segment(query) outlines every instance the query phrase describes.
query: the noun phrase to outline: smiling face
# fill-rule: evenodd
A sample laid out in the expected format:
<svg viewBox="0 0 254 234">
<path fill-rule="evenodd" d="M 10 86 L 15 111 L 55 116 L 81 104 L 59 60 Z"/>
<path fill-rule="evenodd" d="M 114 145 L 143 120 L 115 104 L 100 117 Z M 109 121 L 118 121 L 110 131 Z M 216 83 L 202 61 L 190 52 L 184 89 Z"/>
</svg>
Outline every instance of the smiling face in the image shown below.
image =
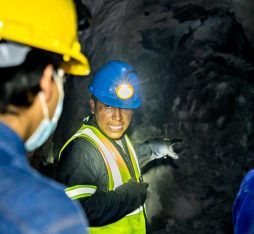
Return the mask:
<svg viewBox="0 0 254 234">
<path fill-rule="evenodd" d="M 104 104 L 97 100 L 90 99 L 89 103 L 90 103 L 91 112 L 94 113 L 96 122 L 103 133 L 110 138 L 116 140 L 122 137 L 124 133 L 127 129 L 129 126 L 131 120 L 132 114 L 132 110 L 130 109 L 123 109 L 110 106 Z"/>
</svg>

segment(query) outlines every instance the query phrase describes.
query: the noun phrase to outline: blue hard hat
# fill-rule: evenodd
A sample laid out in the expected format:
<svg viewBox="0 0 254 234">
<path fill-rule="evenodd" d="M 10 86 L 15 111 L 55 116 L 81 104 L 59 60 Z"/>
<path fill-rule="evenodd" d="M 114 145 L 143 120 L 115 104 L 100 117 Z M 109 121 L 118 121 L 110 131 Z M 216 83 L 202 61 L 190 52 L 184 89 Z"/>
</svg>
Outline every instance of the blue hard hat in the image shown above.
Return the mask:
<svg viewBox="0 0 254 234">
<path fill-rule="evenodd" d="M 107 105 L 119 108 L 129 109 L 133 109 L 138 108 L 141 104 L 141 100 L 139 90 L 139 83 L 137 74 L 131 66 L 124 62 L 118 61 L 110 61 L 105 64 L 96 72 L 92 81 L 88 88 L 89 90 L 98 100 Z"/>
</svg>

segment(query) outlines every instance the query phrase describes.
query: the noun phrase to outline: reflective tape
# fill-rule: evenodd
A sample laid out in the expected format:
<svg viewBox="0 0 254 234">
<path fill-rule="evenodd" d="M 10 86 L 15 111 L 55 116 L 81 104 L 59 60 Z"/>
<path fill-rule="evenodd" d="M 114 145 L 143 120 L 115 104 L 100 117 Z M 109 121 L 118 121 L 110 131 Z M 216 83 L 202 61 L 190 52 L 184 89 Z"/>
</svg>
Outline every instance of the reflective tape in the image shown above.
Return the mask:
<svg viewBox="0 0 254 234">
<path fill-rule="evenodd" d="M 140 207 L 127 215 L 128 216 L 134 215 L 139 213 L 143 211 L 143 207 L 141 205 Z"/>
<path fill-rule="evenodd" d="M 141 171 L 139 166 L 139 162 L 135 151 L 132 144 L 131 143 L 128 137 L 127 136 L 126 134 L 125 136 L 126 142 L 129 149 L 134 157 L 136 163 L 136 167 L 138 171 L 139 175 L 141 175 Z"/>
<path fill-rule="evenodd" d="M 84 197 L 90 196 L 96 192 L 96 188 L 95 186 L 89 187 L 77 185 L 77 186 L 70 187 L 66 189 L 65 190 L 65 194 L 66 192 L 67 196 L 73 199 L 76 199 Z"/>
<path fill-rule="evenodd" d="M 122 179 L 122 177 L 120 171 L 116 162 L 116 156 L 111 152 L 108 149 L 105 145 L 99 138 L 91 129 L 87 128 L 83 130 L 82 130 L 80 134 L 85 134 L 91 137 L 101 148 L 105 154 L 107 158 L 111 171 L 113 176 L 114 184 L 114 189 L 123 184 Z"/>
</svg>

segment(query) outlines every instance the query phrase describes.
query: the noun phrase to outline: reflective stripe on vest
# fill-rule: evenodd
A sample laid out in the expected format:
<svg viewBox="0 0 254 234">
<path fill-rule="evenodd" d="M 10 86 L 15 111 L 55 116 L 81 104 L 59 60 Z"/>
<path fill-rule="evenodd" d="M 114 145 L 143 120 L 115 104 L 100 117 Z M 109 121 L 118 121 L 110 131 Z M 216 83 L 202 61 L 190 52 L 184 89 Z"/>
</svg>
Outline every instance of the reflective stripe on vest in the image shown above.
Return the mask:
<svg viewBox="0 0 254 234">
<path fill-rule="evenodd" d="M 125 137 L 128 149 L 131 157 L 130 156 L 132 164 L 134 168 L 135 175 L 138 182 L 140 179 L 141 171 L 138 163 L 138 159 L 135 151 L 127 135 L 125 135 Z"/>
<path fill-rule="evenodd" d="M 103 157 L 105 163 L 107 167 L 108 173 L 112 175 L 113 182 L 109 183 L 108 190 L 112 190 L 116 188 L 131 179 L 131 176 L 126 164 L 118 151 L 112 143 L 96 128 L 92 126 L 87 125 L 83 125 L 71 139 L 64 145 L 59 154 L 59 160 L 61 155 L 61 154 L 65 147 L 73 140 L 78 137 L 83 137 L 91 141 L 101 153 Z M 136 153 L 127 135 L 125 135 L 127 146 L 129 152 L 132 165 L 133 166 L 136 179 L 138 180 L 140 176 L 140 170 Z"/>
<path fill-rule="evenodd" d="M 83 125 L 77 132 L 63 147 L 60 152 L 59 157 L 60 158 L 62 152 L 67 145 L 73 140 L 78 137 L 83 137 L 87 139 L 95 145 L 98 150 L 99 150 L 106 165 L 109 177 L 109 181 L 108 190 L 113 190 L 124 183 L 131 179 L 131 175 L 129 171 L 127 166 L 122 157 L 114 145 L 109 141 L 107 137 L 103 134 L 96 128 L 92 126 L 87 125 Z M 99 227 L 91 227 L 90 230 L 91 233 L 116 233 L 141 234 L 145 233 L 145 220 L 143 212 L 143 208 L 141 205 L 139 208 L 132 212 L 127 215 L 120 220 L 114 223 L 105 226 Z M 83 197 L 90 196 L 96 191 L 96 187 L 94 185 L 94 190 L 88 190 L 92 187 L 89 185 L 83 185 L 79 187 L 74 186 L 66 189 L 67 196 L 71 190 L 72 199 L 77 199 Z M 126 142 L 130 157 L 132 166 L 133 167 L 136 179 L 139 180 L 140 174 L 140 170 L 136 153 L 128 137 L 125 135 Z"/>
<path fill-rule="evenodd" d="M 77 185 L 75 186 L 69 187 L 65 189 L 65 194 L 66 192 L 67 196 L 74 200 L 77 199 L 85 197 L 90 196 L 96 192 L 96 186 L 81 185 Z"/>
<path fill-rule="evenodd" d="M 143 211 L 143 206 L 140 206 L 140 207 L 127 215 L 128 216 L 134 215 L 139 213 Z"/>
<path fill-rule="evenodd" d="M 90 137 L 96 142 L 97 146 L 98 149 L 98 147 L 100 148 L 103 155 L 106 159 L 109 165 L 110 171 L 112 173 L 113 179 L 113 187 L 109 188 L 109 190 L 112 190 L 119 186 L 123 184 L 122 177 L 118 166 L 116 160 L 116 155 L 115 155 L 110 151 L 96 134 L 90 128 L 86 128 L 79 133 L 82 135 L 86 135 Z"/>
</svg>

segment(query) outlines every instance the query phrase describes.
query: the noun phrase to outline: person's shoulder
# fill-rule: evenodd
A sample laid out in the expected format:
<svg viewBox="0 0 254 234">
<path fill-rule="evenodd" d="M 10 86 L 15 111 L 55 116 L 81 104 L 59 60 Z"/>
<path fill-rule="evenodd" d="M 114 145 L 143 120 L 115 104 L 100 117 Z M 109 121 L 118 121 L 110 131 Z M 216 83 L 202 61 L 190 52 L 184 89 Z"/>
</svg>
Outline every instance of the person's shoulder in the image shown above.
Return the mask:
<svg viewBox="0 0 254 234">
<path fill-rule="evenodd" d="M 243 182 L 246 183 L 250 183 L 254 182 L 254 169 L 250 170 L 244 177 Z"/>
<path fill-rule="evenodd" d="M 79 216 L 82 214 L 79 209 L 77 204 L 70 200 L 66 194 L 64 189 L 65 189 L 64 185 L 57 182 L 38 173 L 35 177 L 27 183 L 34 186 L 29 186 L 28 193 L 33 194 L 33 198 L 30 197 L 34 203 L 33 206 L 37 206 L 37 209 L 41 210 L 41 212 L 45 211 L 45 215 L 50 210 L 51 215 L 50 215 L 52 219 L 56 218 L 56 219 L 61 217 L 64 218 L 67 216 L 75 216 L 75 215 Z M 34 208 L 31 204 L 31 209 L 35 209 Z"/>
<path fill-rule="evenodd" d="M 64 192 L 64 187 L 58 183 L 48 178 L 41 175 L 37 172 L 30 168 L 30 170 L 25 170 L 21 171 L 15 170 L 12 175 L 9 175 L 8 182 L 10 182 L 9 187 L 5 186 L 3 181 L 0 182 L 1 188 L 0 215 L 0 222 L 6 223 L 4 219 L 7 217 L 3 214 L 8 214 L 14 221 L 13 228 L 17 227 L 19 230 L 23 228 L 20 224 L 15 222 L 15 220 L 22 220 L 27 229 L 27 232 L 21 232 L 26 233 L 31 232 L 38 229 L 38 233 L 51 233 L 51 228 L 56 228 L 53 226 L 63 223 L 69 225 L 70 230 L 79 226 L 85 227 L 85 218 L 80 210 L 79 211 L 78 205 L 71 201 Z M 57 233 L 65 233 L 64 231 L 62 232 L 54 232 Z M 41 232 L 39 230 L 44 230 Z"/>
<path fill-rule="evenodd" d="M 76 138 L 69 143 L 69 147 L 72 146 L 85 146 L 83 145 L 87 146 L 92 145 L 92 142 L 88 139 L 85 137 L 80 136 Z"/>
<path fill-rule="evenodd" d="M 16 195 L 19 200 L 23 199 L 23 202 L 29 202 L 29 200 L 34 201 L 40 201 L 40 204 L 44 203 L 49 205 L 49 201 L 44 198 L 49 196 L 50 201 L 57 200 L 56 202 L 60 203 L 61 202 L 65 202 L 67 198 L 64 191 L 64 186 L 57 182 L 47 177 L 42 175 L 38 172 L 29 166 L 26 168 L 21 169 L 23 170 L 17 168 L 13 168 L 11 175 L 9 170 L 4 175 L 8 175 L 8 179 L 6 178 L 10 184 L 14 184 L 9 186 L 9 197 Z M 0 185 L 2 184 L 4 180 L 0 180 Z M 3 188 L 3 185 L 0 187 Z"/>
<path fill-rule="evenodd" d="M 86 117 L 83 121 L 83 123 L 79 129 L 63 144 L 63 148 L 68 148 L 78 146 L 82 146 L 88 144 L 88 145 L 92 143 L 91 142 L 88 138 L 84 137 L 84 136 L 83 132 L 87 125 L 88 128 L 91 125 L 91 126 L 93 125 L 89 123 L 91 122 L 91 121 L 89 117 Z"/>
<path fill-rule="evenodd" d="M 62 150 L 60 159 L 67 161 L 65 160 L 73 160 L 73 157 L 81 159 L 83 159 L 85 154 L 86 158 L 87 157 L 92 154 L 93 155 L 97 150 L 97 149 L 93 143 L 89 140 L 86 138 L 82 137 L 78 137 L 74 139 Z"/>
<path fill-rule="evenodd" d="M 253 194 L 254 197 L 254 169 L 250 171 L 244 176 L 244 177 L 242 181 L 240 189 L 242 190 L 240 191 L 247 192 Z"/>
<path fill-rule="evenodd" d="M 99 150 L 92 142 L 87 139 L 82 137 L 78 137 L 71 142 L 69 144 L 61 153 L 61 154 L 58 160 L 57 173 L 57 177 L 71 173 L 74 171 L 83 170 L 82 174 L 85 173 L 84 168 L 93 168 L 94 171 L 100 171 L 101 165 L 102 167 L 104 162 L 105 161 L 101 160 L 100 154 L 101 155 Z"/>
</svg>

